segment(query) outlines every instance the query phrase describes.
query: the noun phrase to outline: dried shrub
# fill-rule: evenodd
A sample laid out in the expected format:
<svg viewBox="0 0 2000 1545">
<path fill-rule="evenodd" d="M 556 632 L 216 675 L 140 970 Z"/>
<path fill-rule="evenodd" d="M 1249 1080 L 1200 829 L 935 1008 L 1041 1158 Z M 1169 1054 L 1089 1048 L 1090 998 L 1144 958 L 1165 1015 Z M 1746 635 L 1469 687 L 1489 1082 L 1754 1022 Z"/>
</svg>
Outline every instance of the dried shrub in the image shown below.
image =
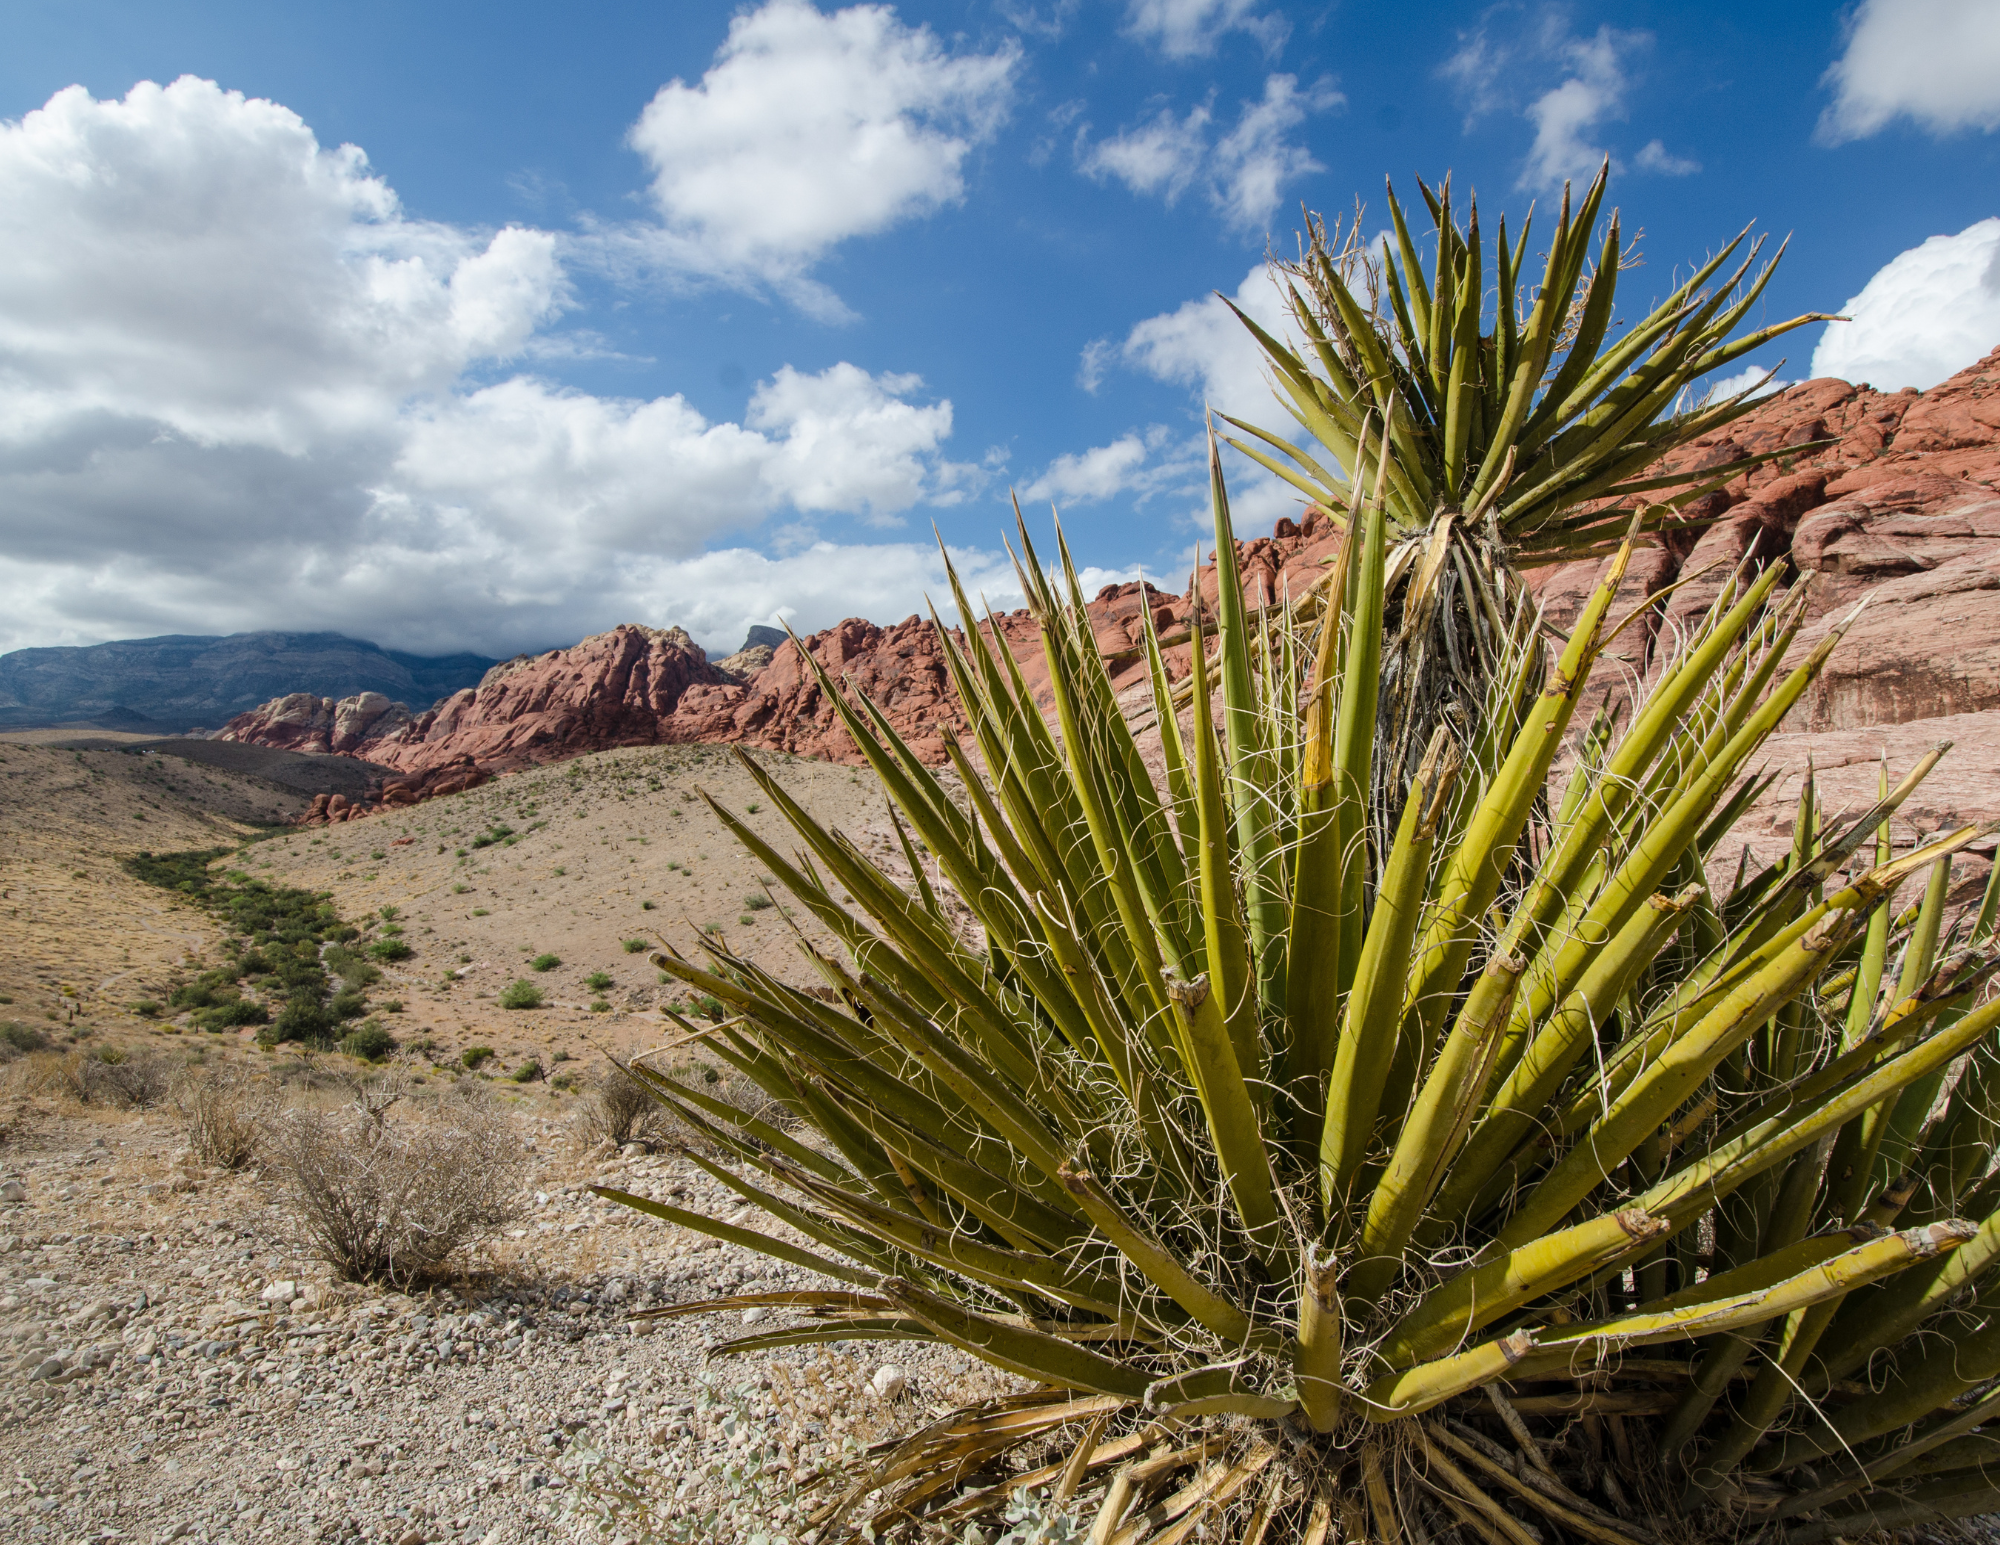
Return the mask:
<svg viewBox="0 0 2000 1545">
<path fill-rule="evenodd" d="M 635 1142 L 654 1150 L 673 1140 L 680 1125 L 645 1087 L 615 1064 L 605 1064 L 589 1081 L 586 1098 L 577 1120 L 579 1134 L 588 1146 L 609 1142 L 614 1148 Z"/>
<path fill-rule="evenodd" d="M 715 1152 L 709 1138 L 679 1117 L 639 1081 L 614 1064 L 607 1064 L 591 1079 L 585 1104 L 578 1116 L 579 1135 L 588 1146 L 608 1142 L 617 1148 L 636 1141 L 651 1151 L 677 1144 Z M 789 1123 L 789 1116 L 747 1077 L 727 1065 L 687 1062 L 660 1070 L 678 1083 L 712 1099 L 774 1123 Z"/>
<path fill-rule="evenodd" d="M 0 1062 L 10 1061 L 19 1056 L 46 1049 L 50 1043 L 46 1034 L 20 1021 L 0 1021 Z"/>
<path fill-rule="evenodd" d="M 204 1164 L 232 1170 L 244 1167 L 257 1155 L 264 1121 L 273 1106 L 267 1086 L 229 1069 L 192 1067 L 175 1080 L 169 1098 L 181 1121 L 192 1157 Z"/>
<path fill-rule="evenodd" d="M 122 1109 L 151 1108 L 165 1098 L 173 1082 L 176 1066 L 170 1059 L 147 1048 L 128 1050 L 107 1046 L 91 1051 L 76 1048 L 56 1059 L 47 1083 L 82 1103 L 104 1105 Z"/>
<path fill-rule="evenodd" d="M 421 1119 L 389 1120 L 387 1107 L 396 1098 L 377 1087 L 343 1112 L 293 1111 L 272 1129 L 269 1156 L 286 1180 L 296 1216 L 309 1247 L 343 1279 L 408 1285 L 440 1276 L 454 1252 L 501 1227 L 511 1216 L 520 1144 L 503 1123 L 468 1102 L 449 1102 Z"/>
</svg>

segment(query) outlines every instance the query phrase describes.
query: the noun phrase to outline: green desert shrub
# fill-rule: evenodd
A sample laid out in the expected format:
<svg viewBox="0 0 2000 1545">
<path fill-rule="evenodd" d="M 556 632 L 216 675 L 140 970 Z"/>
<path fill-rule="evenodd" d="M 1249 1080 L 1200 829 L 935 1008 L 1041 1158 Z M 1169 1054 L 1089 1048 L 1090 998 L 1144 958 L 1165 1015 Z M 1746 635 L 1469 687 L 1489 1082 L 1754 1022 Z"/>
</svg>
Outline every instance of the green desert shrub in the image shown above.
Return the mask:
<svg viewBox="0 0 2000 1545">
<path fill-rule="evenodd" d="M 259 1034 L 258 1039 L 261 1044 L 279 1045 L 293 1042 L 322 1047 L 332 1044 L 338 1024 L 323 1004 L 309 997 L 301 996 L 288 1000 L 278 1013 Z"/>
<path fill-rule="evenodd" d="M 346 988 L 332 995 L 327 1004 L 327 1012 L 332 1019 L 343 1022 L 361 1018 L 369 1011 L 366 995 L 358 989 Z"/>
<path fill-rule="evenodd" d="M 213 1007 L 197 1010 L 193 1016 L 194 1023 L 207 1031 L 267 1024 L 271 1018 L 268 1008 L 261 1003 L 238 997 L 216 1003 Z"/>
<path fill-rule="evenodd" d="M 412 946 L 401 938 L 383 938 L 376 941 L 368 946 L 367 953 L 372 959 L 391 962 L 406 960 L 412 957 L 414 953 Z"/>
<path fill-rule="evenodd" d="M 559 968 L 562 963 L 560 957 L 552 953 L 545 952 L 535 956 L 528 962 L 529 968 L 537 972 L 547 972 Z"/>
<path fill-rule="evenodd" d="M 544 1006 L 545 998 L 541 988 L 523 979 L 517 979 L 501 992 L 498 1000 L 502 1009 L 517 1010 L 537 1009 Z"/>
<path fill-rule="evenodd" d="M 397 1042 L 389 1030 L 377 1020 L 369 1019 L 343 1037 L 338 1048 L 347 1055 L 370 1062 L 380 1061 L 397 1051 Z"/>
<path fill-rule="evenodd" d="M 614 979 L 609 972 L 595 971 L 585 978 L 584 985 L 594 991 L 602 992 L 610 988 L 614 983 Z"/>
<path fill-rule="evenodd" d="M 634 938 L 622 941 L 622 947 L 625 953 L 632 954 L 642 953 L 647 947 L 647 941 Z"/>
</svg>

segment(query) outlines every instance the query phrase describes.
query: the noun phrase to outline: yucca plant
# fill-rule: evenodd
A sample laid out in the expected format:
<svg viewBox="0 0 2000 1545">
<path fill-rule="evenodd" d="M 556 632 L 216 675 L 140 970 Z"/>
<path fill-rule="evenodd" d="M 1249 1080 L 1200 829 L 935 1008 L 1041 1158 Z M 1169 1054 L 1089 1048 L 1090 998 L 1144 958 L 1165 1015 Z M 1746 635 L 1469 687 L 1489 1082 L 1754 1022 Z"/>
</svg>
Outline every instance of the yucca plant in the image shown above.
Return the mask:
<svg viewBox="0 0 2000 1545">
<path fill-rule="evenodd" d="M 1696 470 L 1665 465 L 1676 451 L 1753 410 L 1760 382 L 1725 397 L 1689 400 L 1693 382 L 1824 316 L 1812 313 L 1737 334 L 1773 276 L 1783 249 L 1759 266 L 1763 243 L 1741 232 L 1630 325 L 1618 313 L 1620 274 L 1639 265 L 1637 238 L 1625 238 L 1617 211 L 1604 215 L 1608 162 L 1578 200 L 1565 184 L 1538 281 L 1530 288 L 1531 219 L 1511 238 L 1503 215 L 1490 250 L 1483 248 L 1476 196 L 1463 228 L 1455 220 L 1449 176 L 1435 189 L 1418 182 L 1433 228 L 1420 245 L 1392 186 L 1386 194 L 1392 232 L 1372 254 L 1359 241 L 1360 211 L 1344 231 L 1312 218 L 1296 261 L 1273 266 L 1300 336 L 1295 346 L 1237 312 L 1267 355 L 1277 396 L 1308 444 L 1229 418 L 1248 438 L 1228 441 L 1338 521 L 1351 468 L 1372 425 L 1386 424 L 1392 451 L 1383 492 L 1390 546 L 1385 616 L 1394 637 L 1383 658 L 1381 784 L 1401 792 L 1438 721 L 1476 718 L 1528 566 L 1612 552 L 1635 499 L 1655 525 L 1764 461 L 1817 448 L 1794 445 Z"/>
<path fill-rule="evenodd" d="M 679 1027 L 776 1103 L 759 1117 L 644 1062 L 633 1071 L 728 1162 L 688 1155 L 768 1221 L 728 1223 L 603 1187 L 600 1195 L 821 1275 L 826 1286 L 679 1305 L 670 1314 L 770 1306 L 790 1315 L 714 1348 L 717 1354 L 870 1339 L 943 1342 L 1021 1377 L 1020 1393 L 926 1422 L 820 1481 L 816 1537 L 960 1536 L 1027 1488 L 1089 1515 L 1093 1545 L 1266 1542 L 1728 1538 L 1768 1526 L 1805 1541 L 2000 1508 L 1979 1423 L 2000 1408 L 2000 1177 L 1989 1173 L 1996 1122 L 1993 891 L 1975 915 L 1950 919 L 1950 861 L 1980 830 L 1945 831 L 1898 853 L 1886 834 L 1933 755 L 1858 816 L 1826 822 L 1808 784 L 1786 860 L 1710 887 L 1725 836 L 1761 789 L 1757 749 L 1818 677 L 1842 630 L 1792 660 L 1806 597 L 1777 567 L 1731 575 L 1707 615 L 1668 647 L 1628 713 L 1573 727 L 1642 518 L 1629 510 L 1602 582 L 1558 648 L 1517 594 L 1500 594 L 1473 711 L 1433 726 L 1404 780 L 1378 756 L 1401 448 L 1363 416 L 1338 508 L 1350 535 L 1323 582 L 1271 613 L 1245 606 L 1221 468 L 1211 446 L 1218 600 L 1194 619 L 1185 666 L 1149 630 L 1153 722 L 1142 734 L 1116 699 L 1065 547 L 1051 576 L 1021 531 L 1021 579 L 1041 628 L 1054 723 L 953 578 L 964 633 L 938 632 L 970 734 L 944 772 L 923 765 L 873 704 L 818 682 L 888 795 L 908 874 L 893 873 L 813 817 L 750 757 L 745 769 L 800 840 L 789 856 L 717 804 L 718 817 L 836 943 L 798 942 L 819 984 L 802 990 L 713 938 L 699 961 L 663 948 L 657 964 L 728 1010 L 721 1024 Z"/>
</svg>

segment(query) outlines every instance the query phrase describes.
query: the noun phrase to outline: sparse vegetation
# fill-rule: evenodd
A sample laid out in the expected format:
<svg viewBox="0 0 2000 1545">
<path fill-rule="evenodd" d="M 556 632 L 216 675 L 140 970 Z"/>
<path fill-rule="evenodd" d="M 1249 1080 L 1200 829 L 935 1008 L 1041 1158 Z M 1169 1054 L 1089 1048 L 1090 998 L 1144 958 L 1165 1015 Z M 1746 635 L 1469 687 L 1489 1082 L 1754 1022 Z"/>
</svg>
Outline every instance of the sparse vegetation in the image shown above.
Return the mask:
<svg viewBox="0 0 2000 1545">
<path fill-rule="evenodd" d="M 756 912 L 769 909 L 775 905 L 768 893 L 756 892 L 745 896 L 744 903 L 745 909 L 750 912 Z"/>
<path fill-rule="evenodd" d="M 406 960 L 412 957 L 414 953 L 413 947 L 403 939 L 391 937 L 380 939 L 368 946 L 367 953 L 372 959 L 393 962 Z"/>
<path fill-rule="evenodd" d="M 359 930 L 341 920 L 327 893 L 273 886 L 234 870 L 216 877 L 210 867 L 228 851 L 220 848 L 164 854 L 143 852 L 121 863 L 137 879 L 180 893 L 208 909 L 228 931 L 228 961 L 178 985 L 168 997 L 171 1008 L 197 1010 L 197 1022 L 212 1030 L 246 1024 L 265 1024 L 258 1041 L 266 1046 L 291 1041 L 329 1045 L 336 1022 L 328 1007 L 330 980 L 321 958 L 322 946 L 341 946 L 358 937 Z M 260 1006 L 243 999 L 236 983 L 254 977 L 268 1003 Z M 327 950 L 330 960 L 351 960 L 352 952 Z M 275 1017 L 269 1012 L 268 999 L 283 1001 Z"/>
<path fill-rule="evenodd" d="M 647 947 L 647 943 L 644 939 L 632 938 L 622 940 L 622 947 L 625 953 L 632 954 L 642 953 Z M 645 908 L 650 909 L 651 903 L 644 903 Z"/>
<path fill-rule="evenodd" d="M 544 1076 L 544 1067 L 538 1059 L 531 1057 L 522 1063 L 509 1075 L 513 1083 L 524 1084 L 541 1080 Z"/>
<path fill-rule="evenodd" d="M 529 968 L 537 972 L 547 972 L 557 969 L 562 963 L 560 957 L 552 953 L 545 952 L 535 956 L 528 961 Z"/>
<path fill-rule="evenodd" d="M 468 1070 L 476 1070 L 495 1055 L 492 1048 L 482 1045 L 464 1048 L 460 1054 L 460 1064 Z"/>
<path fill-rule="evenodd" d="M 614 985 L 614 979 L 610 973 L 600 970 L 592 973 L 585 978 L 584 985 L 593 991 L 602 992 L 607 990 Z"/>
</svg>

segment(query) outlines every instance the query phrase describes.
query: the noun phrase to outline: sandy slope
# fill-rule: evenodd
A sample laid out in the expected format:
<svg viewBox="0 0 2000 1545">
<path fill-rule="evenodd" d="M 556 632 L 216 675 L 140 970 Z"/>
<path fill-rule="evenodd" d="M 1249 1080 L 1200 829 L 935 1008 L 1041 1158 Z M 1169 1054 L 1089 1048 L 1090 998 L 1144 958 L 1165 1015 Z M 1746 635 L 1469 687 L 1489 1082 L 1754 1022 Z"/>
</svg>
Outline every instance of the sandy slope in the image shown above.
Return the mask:
<svg viewBox="0 0 2000 1545">
<path fill-rule="evenodd" d="M 126 875 L 117 860 L 142 850 L 161 852 L 234 846 L 261 829 L 255 824 L 288 820 L 306 801 L 291 790 L 169 758 L 32 746 L 0 740 L 0 999 L 0 1016 L 49 1027 L 85 1025 L 120 1034 L 151 1029 L 126 1011 L 132 1001 L 161 995 L 187 952 L 207 948 L 217 936 L 206 914 Z"/>
<path fill-rule="evenodd" d="M 623 942 L 668 940 L 687 950 L 707 926 L 790 979 L 809 981 L 790 926 L 777 908 L 751 909 L 763 870 L 723 830 L 695 790 L 705 788 L 786 854 L 795 847 L 788 827 L 732 756 L 717 747 L 618 749 L 502 778 L 481 788 L 359 822 L 301 832 L 258 845 L 247 867 L 263 879 L 330 891 L 349 919 L 393 906 L 417 954 L 388 969 L 372 997 L 405 1004 L 387 1023 L 405 1041 L 430 1037 L 440 1060 L 468 1045 L 489 1045 L 508 1067 L 561 1050 L 582 1058 L 592 1042 L 623 1050 L 654 1044 L 666 1030 L 656 1007 L 689 998 Z M 893 840 L 871 779 L 845 768 L 758 752 L 787 790 L 817 815 L 881 854 Z M 544 989 L 550 1006 L 534 1011 L 503 1011 L 497 995 L 521 977 Z M 534 973 L 525 962 L 546 952 L 561 957 L 560 968 Z M 808 937 L 827 943 L 825 932 L 801 911 L 793 919 Z M 476 849 L 472 842 L 503 826 L 512 836 Z M 610 988 L 592 989 L 584 979 L 600 970 L 614 978 Z"/>
</svg>

